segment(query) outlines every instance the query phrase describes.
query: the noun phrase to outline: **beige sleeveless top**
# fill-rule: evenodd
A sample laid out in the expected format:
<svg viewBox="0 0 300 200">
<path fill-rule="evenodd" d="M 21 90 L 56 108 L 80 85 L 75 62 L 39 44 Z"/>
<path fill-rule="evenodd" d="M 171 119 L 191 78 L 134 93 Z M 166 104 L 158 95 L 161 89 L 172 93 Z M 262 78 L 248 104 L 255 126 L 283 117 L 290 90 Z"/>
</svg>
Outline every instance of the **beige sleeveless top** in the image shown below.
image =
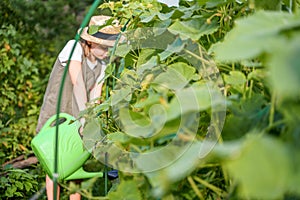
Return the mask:
<svg viewBox="0 0 300 200">
<path fill-rule="evenodd" d="M 65 68 L 58 59 L 57 59 L 53 67 L 48 83 L 40 113 L 36 130 L 38 133 L 47 120 L 51 117 L 56 114 L 58 97 L 59 92 L 63 74 Z M 69 73 L 67 73 L 64 85 L 61 102 L 60 112 L 67 113 L 75 117 L 78 117 L 79 111 L 78 105 L 77 105 L 75 97 L 73 93 L 73 86 L 70 77 Z M 82 62 L 82 73 L 85 86 L 87 92 L 87 96 L 88 102 L 90 99 L 90 92 L 96 82 L 98 76 L 100 75 L 102 66 L 100 62 L 98 62 L 97 66 L 93 69 L 88 68 L 87 59 L 83 55 Z"/>
</svg>

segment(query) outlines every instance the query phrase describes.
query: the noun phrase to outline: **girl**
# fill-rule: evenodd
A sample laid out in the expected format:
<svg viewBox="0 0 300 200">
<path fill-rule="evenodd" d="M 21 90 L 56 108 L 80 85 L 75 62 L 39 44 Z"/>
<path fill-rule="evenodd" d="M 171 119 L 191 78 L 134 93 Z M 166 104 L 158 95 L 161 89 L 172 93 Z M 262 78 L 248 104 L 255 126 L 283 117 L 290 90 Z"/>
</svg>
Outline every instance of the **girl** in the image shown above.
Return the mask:
<svg viewBox="0 0 300 200">
<path fill-rule="evenodd" d="M 115 24 L 108 25 L 106 24 L 110 17 L 108 16 L 93 16 L 90 21 L 89 26 L 84 28 L 81 35 L 81 41 L 76 46 L 73 54 L 71 58 L 67 76 L 65 80 L 61 102 L 61 106 L 60 111 L 71 115 L 77 118 L 80 111 L 85 110 L 87 102 L 91 102 L 100 103 L 97 99 L 101 96 L 102 84 L 103 84 L 102 79 L 104 78 L 106 66 L 105 61 L 108 56 L 108 48 L 113 46 L 117 37 L 120 32 L 120 27 L 116 21 L 112 22 Z M 36 131 L 39 132 L 47 120 L 52 116 L 56 114 L 56 108 L 58 99 L 58 95 L 62 77 L 65 67 L 74 44 L 76 40 L 70 40 L 62 50 L 58 56 L 51 73 L 44 98 L 39 117 Z M 53 199 L 53 183 L 47 174 L 46 176 L 46 186 L 48 199 Z M 89 34 L 89 28 L 95 25 L 103 27 L 94 34 Z M 70 195 L 70 200 L 80 199 L 81 197 L 79 193 Z M 82 117 L 80 120 L 82 126 L 80 131 L 81 133 L 85 122 Z M 59 185 L 57 195 L 59 200 Z"/>
</svg>

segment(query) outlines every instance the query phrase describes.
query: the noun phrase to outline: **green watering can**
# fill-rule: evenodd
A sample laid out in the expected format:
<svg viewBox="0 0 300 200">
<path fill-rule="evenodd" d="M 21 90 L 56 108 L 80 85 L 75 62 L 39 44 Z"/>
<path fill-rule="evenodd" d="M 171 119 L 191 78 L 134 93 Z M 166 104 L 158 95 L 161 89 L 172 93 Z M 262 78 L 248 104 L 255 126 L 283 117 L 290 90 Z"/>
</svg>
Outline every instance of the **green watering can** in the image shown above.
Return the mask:
<svg viewBox="0 0 300 200">
<path fill-rule="evenodd" d="M 80 122 L 70 115 L 65 113 L 60 113 L 59 116 L 58 153 L 58 167 L 57 165 L 58 180 L 67 180 L 82 179 L 96 177 L 103 177 L 103 172 L 86 172 L 82 167 L 87 160 L 90 156 L 90 154 L 84 147 L 80 136 L 78 131 L 81 125 Z M 39 134 L 34 137 L 31 143 L 31 146 L 35 155 L 48 175 L 53 179 L 54 169 L 54 165 L 55 155 L 54 148 L 55 144 L 56 126 L 56 114 L 49 119 L 47 121 L 39 133 Z"/>
</svg>

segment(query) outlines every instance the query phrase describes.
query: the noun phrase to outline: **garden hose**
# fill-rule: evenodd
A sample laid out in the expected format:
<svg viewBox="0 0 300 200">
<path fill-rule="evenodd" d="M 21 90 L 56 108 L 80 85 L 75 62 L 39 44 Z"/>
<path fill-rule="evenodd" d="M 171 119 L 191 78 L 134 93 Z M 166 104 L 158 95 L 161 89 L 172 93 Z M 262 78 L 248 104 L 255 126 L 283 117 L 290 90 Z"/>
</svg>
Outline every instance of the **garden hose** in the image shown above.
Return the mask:
<svg viewBox="0 0 300 200">
<path fill-rule="evenodd" d="M 76 46 L 84 27 L 88 24 L 89 20 L 93 14 L 96 9 L 99 5 L 101 1 L 99 0 L 95 0 L 91 7 L 90 8 L 81 25 L 80 24 L 80 28 L 75 37 L 75 42 L 73 46 L 70 54 L 68 60 L 66 67 L 64 68 L 64 72 L 62 77 L 61 84 L 59 90 L 59 91 L 56 114 L 56 123 L 55 140 L 54 153 L 55 151 L 54 166 L 53 182 L 54 184 L 53 195 L 55 200 L 57 199 L 57 180 L 58 176 L 57 172 L 58 168 L 58 151 L 59 147 L 58 144 L 59 124 L 59 116 L 61 104 L 63 88 L 66 77 L 70 63 L 71 58 L 74 52 Z"/>
<path fill-rule="evenodd" d="M 95 0 L 84 19 L 80 27 L 80 28 L 75 37 L 75 42 L 70 53 L 66 67 L 64 68 L 64 72 L 62 77 L 61 84 L 59 90 L 59 91 L 56 114 L 56 120 L 55 141 L 55 147 L 54 172 L 53 176 L 54 188 L 54 193 L 53 193 L 55 200 L 57 196 L 57 180 L 58 176 L 57 172 L 58 168 L 58 153 L 59 147 L 58 143 L 59 125 L 59 116 L 61 104 L 63 88 L 66 77 L 70 63 L 71 58 L 74 52 L 76 46 L 79 40 L 84 27 L 88 24 L 89 20 L 92 16 L 94 12 L 99 5 L 101 1 L 99 0 Z M 119 34 L 114 45 L 112 49 L 111 56 L 109 62 L 110 65 L 113 61 L 113 56 L 115 53 L 117 45 L 121 37 L 121 34 Z M 105 196 L 107 193 L 107 187 L 108 183 L 107 179 L 107 167 L 105 167 Z M 124 32 L 126 29 L 127 24 L 129 23 L 130 19 L 129 19 L 122 28 L 120 32 Z M 107 97 L 108 99 L 108 94 Z M 105 165 L 107 164 L 106 162 Z"/>
</svg>

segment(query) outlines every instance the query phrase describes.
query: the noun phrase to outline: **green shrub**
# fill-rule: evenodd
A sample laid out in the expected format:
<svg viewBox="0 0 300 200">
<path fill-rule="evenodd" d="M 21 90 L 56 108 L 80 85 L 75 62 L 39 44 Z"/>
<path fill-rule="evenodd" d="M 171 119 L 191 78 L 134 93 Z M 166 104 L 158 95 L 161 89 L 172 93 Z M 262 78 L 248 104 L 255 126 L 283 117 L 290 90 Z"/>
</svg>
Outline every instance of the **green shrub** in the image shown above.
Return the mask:
<svg viewBox="0 0 300 200">
<path fill-rule="evenodd" d="M 29 173 L 28 174 L 28 170 L 14 169 L 8 169 L 6 170 L 0 171 L 1 176 L 0 181 L 0 199 L 12 200 L 15 199 L 23 199 L 31 196 L 35 194 L 38 189 L 37 175 L 33 175 Z"/>
<path fill-rule="evenodd" d="M 45 73 L 49 71 L 49 68 L 54 60 L 44 55 L 27 56 L 26 54 L 31 48 L 33 52 L 37 50 L 39 46 L 29 37 L 30 35 L 17 31 L 15 27 L 11 25 L 3 25 L 0 30 L 0 55 L 1 53 L 0 70 L 1 89 L 0 100 L 0 132 L 1 136 L 0 145 L 2 152 L 0 156 L 0 160 L 10 159 L 24 153 L 28 153 L 29 150 L 30 140 L 35 133 L 35 128 L 40 105 L 42 101 L 43 93 L 45 89 L 46 77 Z"/>
</svg>

